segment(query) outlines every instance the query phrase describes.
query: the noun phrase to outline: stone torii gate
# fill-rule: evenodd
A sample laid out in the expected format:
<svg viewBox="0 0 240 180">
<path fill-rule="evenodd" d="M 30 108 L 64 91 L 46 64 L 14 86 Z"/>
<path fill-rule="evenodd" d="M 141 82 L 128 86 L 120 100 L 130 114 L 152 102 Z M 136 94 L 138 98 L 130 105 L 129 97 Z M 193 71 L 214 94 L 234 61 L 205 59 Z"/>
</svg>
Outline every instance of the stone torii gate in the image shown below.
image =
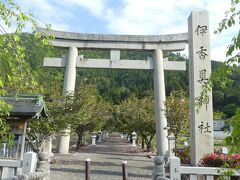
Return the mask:
<svg viewBox="0 0 240 180">
<path fill-rule="evenodd" d="M 188 33 L 165 35 L 114 35 L 92 34 L 85 34 L 56 31 L 49 31 L 56 38 L 52 42 L 53 46 L 69 48 L 67 58 L 44 58 L 44 66 L 55 67 L 66 67 L 64 80 L 63 95 L 67 93 L 75 91 L 76 67 L 89 68 L 102 68 L 125 69 L 148 69 L 154 71 L 154 87 L 155 105 L 156 127 L 157 155 L 166 156 L 168 149 L 167 132 L 164 128 L 167 126 L 167 122 L 164 111 L 165 93 L 164 70 L 185 70 L 186 66 L 185 62 L 168 61 L 163 59 L 163 51 L 179 51 L 184 50 L 186 44 L 189 43 L 189 78 L 190 100 L 190 138 L 191 160 L 191 165 L 196 165 L 200 159 L 205 154 L 213 152 L 213 136 L 212 93 L 210 90 L 207 94 L 208 101 L 201 107 L 196 107 L 195 102 L 196 98 L 199 97 L 202 87 L 209 78 L 211 71 L 210 49 L 209 30 L 209 23 L 208 12 L 204 10 L 194 10 L 190 15 L 188 21 Z M 120 59 L 121 50 L 133 50 L 152 51 L 154 55 L 153 59 L 141 60 L 126 60 Z M 105 49 L 110 50 L 110 59 L 87 59 L 78 54 L 78 49 Z M 67 132 L 58 139 L 58 153 L 68 153 L 70 136 Z M 44 29 L 38 29 L 41 33 L 50 33 Z"/>
<path fill-rule="evenodd" d="M 169 61 L 163 59 L 163 51 L 179 51 L 184 50 L 188 38 L 186 33 L 181 34 L 163 35 L 115 35 L 93 34 L 85 34 L 56 31 L 49 32 L 56 38 L 52 42 L 53 46 L 69 48 L 67 58 L 50 58 L 48 57 L 44 58 L 44 66 L 53 67 L 66 67 L 65 72 L 63 92 L 64 95 L 69 92 L 75 92 L 76 67 L 87 68 L 102 68 L 125 69 L 148 69 L 154 71 L 154 88 L 156 116 L 157 149 L 158 155 L 166 155 L 168 150 L 167 131 L 163 129 L 167 126 L 167 122 L 164 111 L 165 95 L 164 70 L 186 70 L 186 66 L 185 62 Z M 139 50 L 154 51 L 154 58 L 145 60 L 126 60 L 120 59 L 120 54 L 121 50 Z M 78 49 L 105 49 L 110 50 L 110 59 L 87 59 L 78 54 Z M 69 139 L 69 134 L 65 134 L 59 138 L 57 151 L 60 153 L 68 153 Z M 40 29 L 40 31 L 45 31 L 44 29 Z"/>
</svg>

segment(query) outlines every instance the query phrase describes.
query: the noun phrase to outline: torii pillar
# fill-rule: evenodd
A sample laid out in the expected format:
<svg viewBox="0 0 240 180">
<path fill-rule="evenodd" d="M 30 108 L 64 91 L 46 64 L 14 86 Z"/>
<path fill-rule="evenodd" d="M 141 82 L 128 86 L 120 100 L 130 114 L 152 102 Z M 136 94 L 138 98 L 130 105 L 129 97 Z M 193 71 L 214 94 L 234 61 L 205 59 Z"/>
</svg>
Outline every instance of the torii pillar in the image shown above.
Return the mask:
<svg viewBox="0 0 240 180">
<path fill-rule="evenodd" d="M 66 96 L 66 95 L 74 93 L 75 89 L 76 73 L 76 62 L 78 54 L 78 49 L 75 47 L 69 47 L 66 64 L 65 74 L 64 78 L 63 95 Z M 57 138 L 57 153 L 64 154 L 68 154 L 69 150 L 70 134 L 70 126 L 69 129 L 67 129 L 63 132 Z"/>
<path fill-rule="evenodd" d="M 158 143 L 157 144 L 157 155 L 166 156 L 167 154 L 168 149 L 167 130 L 163 129 L 168 126 L 167 125 L 167 120 L 165 114 L 165 99 L 166 101 L 165 88 L 164 72 L 163 63 L 163 54 L 161 49 L 156 49 L 154 53 L 154 66 L 153 71 L 154 69 L 154 88 L 155 106 L 156 126 L 156 139 Z"/>
</svg>

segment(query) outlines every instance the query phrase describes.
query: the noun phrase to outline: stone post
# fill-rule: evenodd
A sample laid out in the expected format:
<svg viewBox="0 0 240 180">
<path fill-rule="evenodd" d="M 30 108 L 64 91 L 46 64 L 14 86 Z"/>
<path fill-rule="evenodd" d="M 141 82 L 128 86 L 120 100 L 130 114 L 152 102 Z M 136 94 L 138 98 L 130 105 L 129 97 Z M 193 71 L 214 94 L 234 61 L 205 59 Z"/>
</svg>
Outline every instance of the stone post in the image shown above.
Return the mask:
<svg viewBox="0 0 240 180">
<path fill-rule="evenodd" d="M 210 46 L 210 38 L 209 19 L 208 12 L 204 10 L 197 10 L 192 12 L 188 19 L 189 50 L 189 81 L 190 103 L 190 141 L 191 163 L 193 165 L 197 165 L 199 161 L 205 154 L 209 154 L 213 152 L 213 118 L 212 95 L 212 91 L 210 87 L 206 95 L 201 99 L 202 103 L 203 104 L 196 106 L 196 98 L 199 98 L 202 90 L 203 86 L 205 86 L 210 76 L 211 72 Z"/>
<path fill-rule="evenodd" d="M 76 71 L 76 62 L 78 54 L 78 49 L 75 47 L 69 47 L 67 59 L 66 64 L 65 74 L 64 79 L 63 94 L 64 96 L 68 94 L 74 93 L 75 89 Z M 69 152 L 70 134 L 70 129 L 67 129 L 63 134 L 58 137 L 57 152 L 61 154 L 66 154 Z"/>
<path fill-rule="evenodd" d="M 132 134 L 132 146 L 135 147 L 136 147 L 136 144 L 137 134 L 138 133 L 134 132 Z"/>
<path fill-rule="evenodd" d="M 156 126 L 156 130 L 157 150 L 157 155 L 164 156 L 168 155 L 167 154 L 168 147 L 167 132 L 167 131 L 163 129 L 167 126 L 167 121 L 164 110 L 165 110 L 165 99 L 166 101 L 165 92 L 164 72 L 163 61 L 163 57 L 162 50 L 158 49 L 156 49 L 154 53 L 154 86 L 155 106 Z"/>
<path fill-rule="evenodd" d="M 96 145 L 96 135 L 92 135 L 92 144 L 90 145 Z"/>
<path fill-rule="evenodd" d="M 175 155 L 175 136 L 172 134 L 167 137 L 168 139 L 168 157 L 174 157 Z"/>
<path fill-rule="evenodd" d="M 102 132 L 100 130 L 97 135 L 98 137 L 98 141 L 96 142 L 101 143 L 102 139 Z"/>
<path fill-rule="evenodd" d="M 129 143 L 131 139 L 129 134 L 127 134 L 127 140 Z"/>
<path fill-rule="evenodd" d="M 90 176 L 91 176 L 90 172 L 91 172 L 90 168 L 91 160 L 90 159 L 86 159 L 85 164 L 85 180 L 90 180 Z"/>
<path fill-rule="evenodd" d="M 228 152 L 229 152 L 227 147 L 221 147 L 221 150 L 220 150 L 222 154 L 228 154 Z"/>
<path fill-rule="evenodd" d="M 152 180 L 167 180 L 169 179 L 164 176 L 166 176 L 165 173 L 165 164 L 164 157 L 162 156 L 156 156 L 154 159 L 154 163 L 152 176 Z"/>
<path fill-rule="evenodd" d="M 26 152 L 25 154 L 24 152 L 23 163 L 22 170 L 22 174 L 28 174 L 34 172 L 35 172 L 36 167 L 37 163 L 37 154 L 33 152 Z"/>
<path fill-rule="evenodd" d="M 106 139 L 106 131 L 103 131 L 103 139 Z"/>
<path fill-rule="evenodd" d="M 181 180 L 180 165 L 180 159 L 177 157 L 171 157 L 169 158 L 170 168 L 170 179 L 173 180 Z"/>
<path fill-rule="evenodd" d="M 23 160 L 24 153 L 25 143 L 26 136 L 27 122 L 24 122 L 24 128 L 23 133 L 21 137 L 21 146 L 20 159 Z"/>
<path fill-rule="evenodd" d="M 188 141 L 184 141 L 183 145 L 186 147 L 190 145 L 189 144 Z"/>
<path fill-rule="evenodd" d="M 6 157 L 7 152 L 6 154 L 7 150 L 7 143 L 3 143 L 3 150 L 2 148 L 3 153 L 3 157 Z"/>
</svg>

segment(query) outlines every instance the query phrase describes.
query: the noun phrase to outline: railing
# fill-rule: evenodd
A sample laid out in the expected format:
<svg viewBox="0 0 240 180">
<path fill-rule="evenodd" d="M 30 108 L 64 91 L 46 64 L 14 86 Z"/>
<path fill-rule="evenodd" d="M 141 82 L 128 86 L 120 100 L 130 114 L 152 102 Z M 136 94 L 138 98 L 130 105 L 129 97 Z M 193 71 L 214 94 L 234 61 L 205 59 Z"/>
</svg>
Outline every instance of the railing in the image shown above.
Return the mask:
<svg viewBox="0 0 240 180">
<path fill-rule="evenodd" d="M 32 152 L 28 152 L 24 154 L 24 159 L 22 160 L 4 159 L 0 159 L 0 179 L 3 180 L 19 180 L 23 179 L 34 180 L 49 180 L 50 178 L 50 162 L 49 164 L 50 155 L 47 153 L 39 153 L 37 161 L 37 154 Z"/>
<path fill-rule="evenodd" d="M 0 146 L 0 158 L 8 158 L 19 159 L 20 157 L 21 149 L 21 145 L 18 141 L 14 141 L 14 144 L 12 145 L 7 144 L 9 143 L 1 143 Z M 28 141 L 25 142 L 24 153 L 27 152 L 33 151 L 32 150 L 30 144 Z"/>
<path fill-rule="evenodd" d="M 215 175 L 216 176 L 224 175 L 224 172 L 226 172 L 230 169 L 219 168 L 209 167 L 187 167 L 181 166 L 180 169 L 181 174 L 184 174 L 189 175 L 190 180 L 197 180 L 197 176 L 201 175 L 205 177 L 206 180 L 213 180 Z M 240 171 L 234 170 L 232 175 L 230 176 L 234 176 L 239 177 L 238 179 L 240 179 L 240 175 Z"/>
<path fill-rule="evenodd" d="M 0 157 L 3 158 L 18 158 L 20 153 L 20 145 L 19 143 L 15 143 L 14 141 L 14 144 L 10 146 L 9 145 L 8 143 L 4 143 L 0 144 Z"/>
<path fill-rule="evenodd" d="M 15 160 L 1 159 L 0 162 L 0 179 L 3 179 L 8 177 L 12 177 L 16 175 L 17 173 L 17 169 L 22 167 L 22 161 L 20 160 Z"/>
</svg>

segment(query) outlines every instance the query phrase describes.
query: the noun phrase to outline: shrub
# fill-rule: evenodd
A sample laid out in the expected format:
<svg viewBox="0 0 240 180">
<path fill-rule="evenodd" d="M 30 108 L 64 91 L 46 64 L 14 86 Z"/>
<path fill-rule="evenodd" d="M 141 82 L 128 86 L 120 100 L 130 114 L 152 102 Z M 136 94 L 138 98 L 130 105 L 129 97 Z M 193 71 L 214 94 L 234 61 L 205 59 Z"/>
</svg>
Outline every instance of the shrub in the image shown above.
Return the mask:
<svg viewBox="0 0 240 180">
<path fill-rule="evenodd" d="M 186 164 L 190 164 L 190 147 L 182 147 L 184 148 L 179 148 L 175 149 L 175 152 L 176 156 L 180 158 L 181 162 L 181 163 Z"/>
<path fill-rule="evenodd" d="M 235 168 L 240 167 L 240 154 L 234 154 L 228 155 L 222 154 L 212 153 L 205 156 L 200 160 L 199 165 L 199 166 L 208 167 L 222 167 Z"/>
</svg>

